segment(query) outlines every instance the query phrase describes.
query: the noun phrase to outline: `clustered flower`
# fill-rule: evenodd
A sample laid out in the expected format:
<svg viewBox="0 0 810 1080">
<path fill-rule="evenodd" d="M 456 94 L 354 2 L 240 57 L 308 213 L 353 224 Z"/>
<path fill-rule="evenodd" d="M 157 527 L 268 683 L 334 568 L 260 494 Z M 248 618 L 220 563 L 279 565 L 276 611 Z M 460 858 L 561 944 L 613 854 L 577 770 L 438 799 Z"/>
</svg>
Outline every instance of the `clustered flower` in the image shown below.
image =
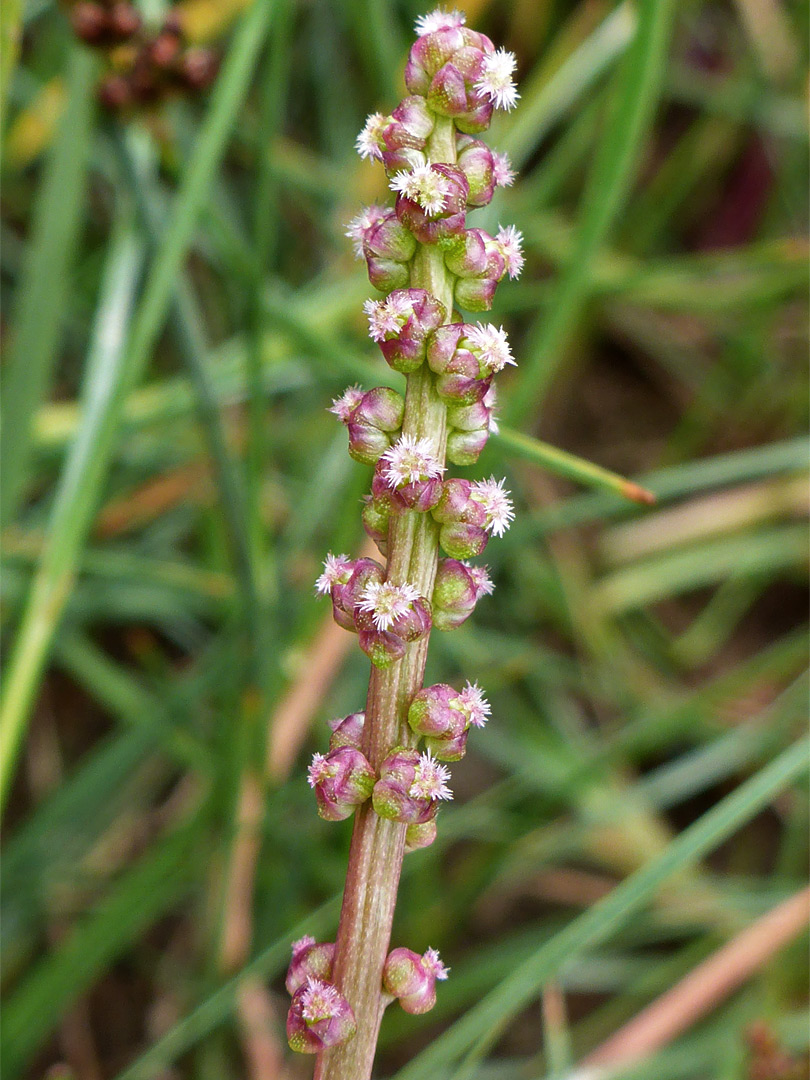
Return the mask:
<svg viewBox="0 0 810 1080">
<path fill-rule="evenodd" d="M 157 30 L 146 29 L 136 8 L 126 0 L 79 0 L 71 7 L 70 16 L 74 32 L 84 43 L 107 52 L 107 70 L 99 83 L 98 94 L 101 104 L 111 111 L 123 112 L 154 105 L 169 95 L 200 93 L 211 84 L 218 70 L 218 60 L 210 49 L 189 45 L 186 41 L 181 19 L 171 11 Z"/>
<path fill-rule="evenodd" d="M 500 227 L 495 235 L 467 225 L 467 212 L 489 204 L 497 187 L 511 186 L 515 177 L 507 156 L 492 152 L 477 136 L 488 128 L 494 109 L 510 110 L 519 98 L 513 80 L 515 57 L 465 25 L 463 13 L 439 9 L 420 18 L 404 76 L 409 93 L 390 115 L 372 113 L 356 141 L 359 155 L 384 165 L 395 206 L 369 205 L 349 223 L 346 233 L 383 298 L 364 303 L 370 336 L 392 369 L 408 376 L 423 369 L 446 414 L 447 432 L 415 426 L 401 394 L 383 386 L 367 391 L 354 384 L 332 402 L 330 411 L 347 427 L 351 457 L 373 468 L 370 493 L 364 499 L 363 525 L 385 558 L 391 521 L 407 514 L 429 514 L 441 551 L 431 594 L 425 597 L 403 574 L 391 575 L 375 559 L 328 553 L 315 587 L 318 593 L 330 597 L 335 622 L 358 635 L 359 644 L 377 668 L 386 668 L 404 658 L 409 645 L 435 629 L 450 630 L 461 625 L 493 587 L 487 568 L 469 561 L 483 554 L 491 536 L 502 537 L 515 514 L 503 480 L 446 478 L 445 464 L 474 465 L 496 425 L 494 377 L 516 363 L 503 326 L 465 321 L 424 288 L 411 287 L 411 264 L 423 244 L 440 256 L 453 287 L 453 304 L 472 313 L 489 310 L 499 281 L 518 276 L 524 263 L 520 232 L 512 226 Z M 410 700 L 400 739 L 374 767 L 366 756 L 372 743 L 361 711 L 333 721 L 328 753 L 315 753 L 307 775 L 323 819 L 347 819 L 359 807 L 405 826 L 405 851 L 414 851 L 434 842 L 438 808 L 452 797 L 448 763 L 463 758 L 470 731 L 486 725 L 491 709 L 478 683 L 469 682 L 459 691 L 445 682 L 422 688 Z M 293 997 L 287 1027 L 291 1047 L 314 1053 L 351 1036 L 355 1027 L 351 1007 L 331 980 L 335 946 L 305 938 L 295 943 L 286 986 Z M 397 947 L 385 962 L 381 991 L 385 1002 L 396 999 L 408 1013 L 423 1013 L 435 1004 L 435 985 L 449 974 L 433 948 L 422 955 Z M 452 163 L 430 161 L 428 142 L 441 118 L 452 119 L 456 161 Z"/>
</svg>

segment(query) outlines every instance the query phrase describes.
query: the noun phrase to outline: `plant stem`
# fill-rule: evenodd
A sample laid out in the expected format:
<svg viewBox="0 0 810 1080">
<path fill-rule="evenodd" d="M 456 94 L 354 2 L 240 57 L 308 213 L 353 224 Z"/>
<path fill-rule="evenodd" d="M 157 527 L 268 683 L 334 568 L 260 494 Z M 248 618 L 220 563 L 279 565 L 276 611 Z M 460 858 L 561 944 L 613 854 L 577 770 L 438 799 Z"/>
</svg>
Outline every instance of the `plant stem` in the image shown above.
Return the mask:
<svg viewBox="0 0 810 1080">
<path fill-rule="evenodd" d="M 382 973 L 388 950 L 405 843 L 406 825 L 379 817 L 368 800 L 356 812 L 336 946 L 333 980 L 354 1010 L 358 1030 L 352 1039 L 320 1054 L 314 1080 L 367 1080 L 371 1075 L 384 1005 L 381 991 Z M 428 634 L 409 646 L 403 658 L 385 669 L 371 667 L 362 750 L 375 770 L 396 745 L 413 746 L 417 741 L 405 721 L 409 703 L 422 685 L 429 638 Z M 390 519 L 387 579 L 399 584 L 408 581 L 427 599 L 432 595 L 438 561 L 438 527 L 429 514 L 411 511 Z M 436 392 L 432 373 L 425 364 L 408 378 L 403 433 L 430 440 L 432 452 L 444 463 L 446 446 L 446 408 Z M 446 269 L 442 253 L 434 246 L 419 246 L 411 266 L 411 287 L 426 289 L 445 305 L 448 321 L 452 318 L 453 278 Z M 453 121 L 439 117 L 427 148 L 431 162 L 456 162 Z"/>
</svg>

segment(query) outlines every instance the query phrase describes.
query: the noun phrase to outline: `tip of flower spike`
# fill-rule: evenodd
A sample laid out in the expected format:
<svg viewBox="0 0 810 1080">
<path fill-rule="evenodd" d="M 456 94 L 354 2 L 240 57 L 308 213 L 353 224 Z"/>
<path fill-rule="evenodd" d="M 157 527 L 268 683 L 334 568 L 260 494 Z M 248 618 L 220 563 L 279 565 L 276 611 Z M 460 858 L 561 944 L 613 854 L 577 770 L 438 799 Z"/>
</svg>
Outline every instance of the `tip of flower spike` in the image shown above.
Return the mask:
<svg viewBox="0 0 810 1080">
<path fill-rule="evenodd" d="M 382 160 L 382 151 L 381 146 L 383 129 L 389 118 L 380 113 L 372 113 L 367 119 L 364 127 L 357 137 L 355 144 L 357 151 L 361 158 L 373 160 Z"/>
<path fill-rule="evenodd" d="M 422 964 L 426 971 L 436 979 L 445 981 L 448 977 L 450 969 L 444 965 L 440 958 L 438 951 L 432 948 L 428 948 L 422 957 Z"/>
<path fill-rule="evenodd" d="M 423 165 L 408 171 L 399 172 L 390 180 L 390 188 L 416 203 L 429 215 L 439 214 L 445 207 L 450 189 L 448 179 L 429 165 Z"/>
<path fill-rule="evenodd" d="M 364 392 L 359 385 L 355 385 L 346 389 L 340 397 L 333 399 L 331 407 L 327 411 L 337 416 L 343 423 L 347 422 L 350 414 L 363 397 Z"/>
<path fill-rule="evenodd" d="M 433 800 L 452 800 L 453 796 L 448 784 L 450 777 L 449 770 L 441 764 L 428 752 L 421 754 L 415 768 L 414 779 L 410 786 L 408 794 L 412 797 Z"/>
<path fill-rule="evenodd" d="M 508 340 L 506 333 L 502 327 L 497 327 L 492 324 L 477 324 L 466 334 L 466 340 L 470 348 L 492 373 L 500 372 L 506 365 L 516 365 Z"/>
<path fill-rule="evenodd" d="M 430 441 L 407 434 L 402 436 L 383 454 L 381 459 L 384 463 L 383 476 L 389 486 L 395 488 L 407 483 L 414 483 L 421 480 L 438 479 L 445 471 L 443 466 L 431 451 Z"/>
<path fill-rule="evenodd" d="M 515 226 L 511 225 L 506 227 L 499 226 L 495 239 L 498 248 L 503 256 L 507 274 L 512 279 L 519 277 L 525 263 L 525 259 L 522 250 L 523 235 Z"/>
<path fill-rule="evenodd" d="M 454 28 L 464 25 L 466 21 L 466 14 L 457 10 L 447 11 L 442 8 L 437 8 L 432 12 L 416 19 L 415 30 L 417 36 L 421 37 L 439 30 Z"/>
<path fill-rule="evenodd" d="M 516 59 L 513 53 L 501 48 L 484 57 L 481 75 L 475 85 L 476 90 L 494 104 L 496 108 L 508 111 L 515 106 L 520 96 L 512 79 L 512 75 L 516 67 Z"/>
<path fill-rule="evenodd" d="M 485 725 L 491 712 L 491 707 L 477 683 L 472 683 L 468 681 L 463 689 L 459 694 L 457 699 L 460 709 L 466 716 L 472 726 L 480 728 Z"/>
<path fill-rule="evenodd" d="M 504 480 L 497 481 L 492 476 L 489 480 L 475 482 L 472 496 L 484 509 L 486 517 L 485 527 L 496 536 L 502 536 L 508 528 L 515 516 L 513 506 L 508 492 L 504 488 Z"/>
<path fill-rule="evenodd" d="M 511 162 L 507 154 L 494 151 L 492 153 L 492 167 L 493 181 L 497 187 L 503 187 L 512 186 L 517 175 L 511 166 Z"/>
<path fill-rule="evenodd" d="M 395 336 L 401 331 L 407 320 L 413 313 L 413 304 L 408 296 L 396 291 L 383 300 L 366 300 L 363 306 L 369 322 L 369 336 L 376 342 L 382 341 L 389 337 Z"/>
<path fill-rule="evenodd" d="M 335 769 L 333 764 L 328 761 L 326 756 L 316 752 L 308 769 L 308 783 L 311 788 L 314 788 L 325 780 L 331 777 L 335 774 Z"/>
<path fill-rule="evenodd" d="M 389 582 L 370 581 L 361 593 L 359 599 L 360 610 L 371 614 L 376 630 L 386 631 L 396 620 L 409 612 L 413 603 L 419 598 L 419 592 L 408 582 L 399 585 Z"/>
<path fill-rule="evenodd" d="M 307 981 L 305 990 L 301 996 L 301 1016 L 310 1024 L 329 1019 L 334 1016 L 341 1003 L 340 994 L 333 985 L 311 976 Z"/>
<path fill-rule="evenodd" d="M 352 569 L 352 563 L 348 556 L 344 554 L 335 555 L 328 553 L 324 562 L 324 572 L 316 579 L 315 588 L 317 593 L 323 595 L 330 593 L 335 584 L 347 579 Z"/>
<path fill-rule="evenodd" d="M 352 241 L 354 254 L 359 258 L 363 257 L 363 243 L 366 232 L 379 222 L 386 212 L 384 208 L 375 204 L 366 207 L 349 222 L 344 235 Z"/>
</svg>

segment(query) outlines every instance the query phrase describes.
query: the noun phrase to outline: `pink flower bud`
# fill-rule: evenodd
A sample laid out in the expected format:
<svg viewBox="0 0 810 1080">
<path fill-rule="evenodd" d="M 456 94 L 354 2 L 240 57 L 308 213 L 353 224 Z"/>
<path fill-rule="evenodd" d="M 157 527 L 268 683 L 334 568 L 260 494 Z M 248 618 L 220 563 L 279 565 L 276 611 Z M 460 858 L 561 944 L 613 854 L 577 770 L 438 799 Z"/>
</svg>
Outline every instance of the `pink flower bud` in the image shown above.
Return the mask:
<svg viewBox="0 0 810 1080">
<path fill-rule="evenodd" d="M 457 163 L 464 173 L 469 184 L 468 207 L 480 207 L 488 205 L 492 198 L 495 188 L 494 165 L 493 154 L 486 144 L 467 135 L 460 135 L 457 139 Z"/>
<path fill-rule="evenodd" d="M 287 1039 L 292 1050 L 302 1053 L 318 1053 L 329 1047 L 337 1045 L 350 1039 L 356 1033 L 356 1022 L 350 1005 L 333 984 L 317 978 L 311 978 L 294 992 L 287 1018 Z"/>
<path fill-rule="evenodd" d="M 343 820 L 351 815 L 357 806 L 369 798 L 376 779 L 376 775 L 361 751 L 355 747 L 346 745 L 330 751 L 327 755 L 315 754 L 308 772 L 308 782 L 315 791 L 318 804 L 318 815 L 324 819 L 332 821 Z"/>
<path fill-rule="evenodd" d="M 386 433 L 373 426 L 350 421 L 347 426 L 349 438 L 349 455 L 356 461 L 362 464 L 374 465 L 391 445 L 391 437 Z"/>
<path fill-rule="evenodd" d="M 365 622 L 358 626 L 358 641 L 361 648 L 371 661 L 374 666 L 380 669 L 385 669 L 404 656 L 406 649 L 406 643 L 402 638 L 389 631 L 378 630 L 370 617 L 365 616 Z"/>
<path fill-rule="evenodd" d="M 317 943 L 313 937 L 307 935 L 292 944 L 292 957 L 286 977 L 286 990 L 292 995 L 311 978 L 326 980 L 331 979 L 335 947 L 335 943 Z"/>
<path fill-rule="evenodd" d="M 367 238 L 378 224 L 390 213 L 386 208 L 376 205 L 366 207 L 348 223 L 345 235 L 352 240 L 354 253 L 360 259 L 364 254 L 364 244 Z"/>
<path fill-rule="evenodd" d="M 441 477 L 445 468 L 434 454 L 429 439 L 419 439 L 403 434 L 381 457 L 372 482 L 372 494 L 377 498 L 383 499 L 388 496 L 393 510 L 401 512 L 408 509 L 426 511 L 435 505 L 441 493 Z"/>
<path fill-rule="evenodd" d="M 348 427 L 350 456 L 364 464 L 375 464 L 392 443 L 392 435 L 400 429 L 404 412 L 404 399 L 394 390 L 381 386 L 365 393 L 357 387 L 351 387 L 339 398 L 335 399 L 331 409 Z"/>
<path fill-rule="evenodd" d="M 468 310 L 475 311 L 487 310 L 491 307 L 497 285 L 508 270 L 504 254 L 504 245 L 481 230 L 478 230 L 486 248 L 486 268 L 483 273 L 474 277 L 458 278 L 455 287 L 455 302 Z"/>
<path fill-rule="evenodd" d="M 454 404 L 448 407 L 448 424 L 457 430 L 469 432 L 483 430 L 489 433 L 491 411 L 483 400 L 479 399 L 468 404 Z"/>
<path fill-rule="evenodd" d="M 421 96 L 411 96 L 405 98 L 393 112 L 382 133 L 383 145 L 382 158 L 386 170 L 390 175 L 397 171 L 414 169 L 426 165 L 427 161 L 424 152 L 427 140 L 435 124 L 435 116 Z"/>
<path fill-rule="evenodd" d="M 430 949 L 422 956 L 406 948 L 398 948 L 391 951 L 386 961 L 383 972 L 383 984 L 384 990 L 398 999 L 402 1008 L 410 1014 L 419 1014 L 427 1012 L 434 1006 L 436 998 L 435 984 L 437 980 L 445 980 L 450 972 L 442 963 L 436 950 Z"/>
<path fill-rule="evenodd" d="M 438 163 L 396 174 L 391 181 L 391 188 L 399 193 L 396 203 L 396 214 L 401 223 L 408 228 L 420 243 L 430 244 L 461 233 L 464 228 L 467 198 L 469 189 L 466 178 L 460 169 L 450 164 Z"/>
<path fill-rule="evenodd" d="M 408 229 L 400 223 L 394 210 L 387 210 L 379 220 L 364 232 L 362 242 L 370 282 L 375 288 L 385 293 L 408 286 L 410 277 L 408 264 L 416 251 L 416 241 Z"/>
<path fill-rule="evenodd" d="M 375 499 L 372 494 L 364 497 L 364 507 L 362 513 L 363 526 L 368 536 L 372 539 L 383 556 L 387 556 L 388 542 L 388 531 L 391 509 L 389 500 L 381 500 Z"/>
<path fill-rule="evenodd" d="M 487 247 L 488 235 L 484 230 L 471 227 L 443 242 L 442 248 L 447 268 L 458 277 L 469 278 L 478 277 L 486 273 L 489 263 Z"/>
<path fill-rule="evenodd" d="M 413 372 L 420 367 L 425 357 L 428 336 L 441 324 L 445 316 L 444 306 L 423 289 L 398 289 L 382 301 L 367 301 L 364 306 L 369 320 L 369 334 L 379 345 L 388 364 L 395 370 L 405 373 Z"/>
<path fill-rule="evenodd" d="M 415 750 L 397 747 L 385 760 L 380 767 L 380 778 L 375 785 L 372 796 L 373 806 L 378 815 L 407 824 L 418 824 L 434 819 L 440 801 L 453 798 L 447 783 L 449 776 L 448 770 L 437 762 L 430 753 L 420 754 Z"/>
<path fill-rule="evenodd" d="M 489 39 L 461 25 L 442 27 L 419 38 L 411 49 L 405 75 L 406 83 L 411 91 L 425 96 L 431 109 L 443 115 L 455 117 L 458 128 L 464 131 L 483 131 L 488 127 L 494 105 L 490 94 L 479 89 L 489 69 L 485 59 L 495 51 Z"/>
<path fill-rule="evenodd" d="M 439 535 L 439 543 L 446 554 L 457 559 L 468 559 L 482 554 L 487 545 L 489 537 L 485 528 L 471 523 L 459 522 L 455 522 L 442 525 Z"/>
<path fill-rule="evenodd" d="M 454 704 L 460 701 L 457 692 L 448 684 L 437 684 L 420 690 L 412 701 L 408 715 L 408 723 L 414 732 L 425 737 L 427 749 L 438 759 L 444 761 L 454 761 L 464 757 L 469 720 L 466 714 Z"/>
<path fill-rule="evenodd" d="M 437 827 L 435 818 L 430 821 L 416 824 L 409 824 L 406 829 L 405 838 L 405 851 L 406 853 L 430 846 L 435 841 L 437 834 Z"/>
<path fill-rule="evenodd" d="M 365 712 L 357 712 L 330 722 L 333 734 L 330 739 L 330 750 L 334 750 L 344 746 L 350 746 L 360 750 L 365 718 Z"/>
<path fill-rule="evenodd" d="M 370 559 L 361 559 L 353 562 L 350 576 L 346 582 L 338 582 L 332 587 L 331 596 L 335 621 L 345 629 L 354 630 L 358 628 L 356 622 L 356 611 L 361 595 L 366 587 L 373 582 L 380 582 L 384 580 L 385 572 L 379 564 Z"/>
<path fill-rule="evenodd" d="M 460 478 L 450 478 L 443 484 L 441 497 L 432 511 L 432 517 L 441 524 L 464 522 L 484 527 L 486 522 L 486 514 L 482 505 L 472 497 L 475 490 L 475 482 Z"/>
<path fill-rule="evenodd" d="M 473 612 L 479 595 L 474 578 L 469 569 L 460 561 L 450 558 L 439 560 L 432 601 L 433 624 L 437 629 L 448 630 L 461 625 Z"/>
</svg>

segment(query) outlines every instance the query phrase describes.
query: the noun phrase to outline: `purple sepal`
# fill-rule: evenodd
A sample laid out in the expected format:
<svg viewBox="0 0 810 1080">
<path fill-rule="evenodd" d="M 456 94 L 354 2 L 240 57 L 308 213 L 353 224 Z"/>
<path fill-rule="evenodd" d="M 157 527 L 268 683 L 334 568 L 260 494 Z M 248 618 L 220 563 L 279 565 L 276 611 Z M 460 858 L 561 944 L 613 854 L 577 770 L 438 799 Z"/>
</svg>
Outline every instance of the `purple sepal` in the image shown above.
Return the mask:
<svg viewBox="0 0 810 1080">
<path fill-rule="evenodd" d="M 404 640 L 390 631 L 382 631 L 377 629 L 369 616 L 368 623 L 358 628 L 358 639 L 360 647 L 369 658 L 374 666 L 380 669 L 385 669 L 405 655 L 406 645 Z"/>
<path fill-rule="evenodd" d="M 416 249 L 416 242 L 412 234 L 399 221 L 394 210 L 390 210 L 373 226 L 364 235 L 362 243 L 363 253 L 366 259 L 369 279 L 372 285 L 381 292 L 388 293 L 395 289 L 406 287 L 410 280 L 409 263 Z"/>
<path fill-rule="evenodd" d="M 295 991 L 288 1013 L 286 1028 L 288 1043 L 295 1052 L 316 1054 L 329 1047 L 337 1045 L 353 1037 L 356 1031 L 356 1021 L 350 1005 L 331 983 L 312 977 Z"/>
<path fill-rule="evenodd" d="M 378 342 L 386 361 L 392 369 L 407 374 L 417 370 L 424 361 L 428 336 L 443 323 L 446 313 L 443 305 L 424 289 L 403 289 L 397 291 L 397 295 L 410 305 L 411 312 L 397 334 L 387 335 L 385 339 Z"/>
<path fill-rule="evenodd" d="M 398 487 L 392 487 L 385 475 L 385 463 L 377 463 L 372 481 L 372 495 L 375 503 L 389 508 L 389 512 L 397 514 L 410 510 L 424 512 L 432 509 L 441 497 L 442 485 L 442 478 L 429 478 L 404 484 Z"/>
<path fill-rule="evenodd" d="M 404 99 L 391 115 L 382 132 L 383 143 L 382 158 L 387 174 L 392 175 L 398 171 L 408 171 L 426 164 L 425 148 L 427 139 L 431 133 L 435 124 L 435 114 L 428 108 L 423 96 L 409 96 Z"/>
<path fill-rule="evenodd" d="M 436 684 L 418 691 L 411 703 L 408 714 L 408 723 L 412 730 L 426 739 L 426 746 L 438 760 L 454 761 L 464 757 L 469 723 L 468 716 L 453 704 L 459 701 L 458 691 L 446 684 Z"/>
<path fill-rule="evenodd" d="M 334 821 L 347 819 L 358 806 L 370 797 L 376 778 L 376 774 L 360 750 L 353 746 L 345 745 L 332 750 L 326 755 L 315 754 L 309 772 L 309 781 L 316 794 L 319 816 L 325 820 Z"/>
<path fill-rule="evenodd" d="M 326 980 L 331 979 L 335 947 L 335 943 L 317 943 L 314 938 L 307 936 L 292 944 L 292 957 L 288 970 L 285 983 L 288 993 L 292 995 L 311 978 Z"/>
<path fill-rule="evenodd" d="M 468 403 L 460 403 L 454 404 L 448 408 L 447 420 L 449 425 L 457 430 L 469 432 L 483 430 L 489 432 L 491 417 L 491 410 L 485 403 L 483 399 L 492 379 L 480 380 L 484 387 L 484 394 L 478 399 Z"/>
<path fill-rule="evenodd" d="M 472 497 L 475 489 L 473 482 L 460 478 L 451 478 L 444 482 L 441 497 L 431 513 L 434 519 L 442 524 L 462 522 L 474 524 L 483 528 L 486 523 L 486 513 L 481 503 Z"/>
<path fill-rule="evenodd" d="M 333 733 L 329 743 L 331 751 L 344 746 L 350 746 L 360 750 L 365 719 L 365 715 L 363 711 L 350 714 L 343 718 L 338 718 L 329 723 Z"/>
<path fill-rule="evenodd" d="M 331 590 L 334 620 L 342 627 L 351 630 L 357 629 L 355 617 L 359 594 L 371 580 L 383 581 L 385 577 L 385 572 L 381 566 L 372 559 L 362 559 L 354 561 L 352 573 L 346 584 L 336 583 Z"/>
<path fill-rule="evenodd" d="M 453 522 L 441 526 L 439 537 L 439 543 L 446 554 L 456 559 L 468 559 L 482 554 L 488 543 L 489 535 L 484 528 L 474 524 L 462 522 Z"/>
<path fill-rule="evenodd" d="M 404 412 L 404 399 L 395 391 L 386 387 L 377 387 L 363 394 L 355 408 L 348 415 L 346 420 L 349 437 L 349 452 L 353 459 L 365 464 L 375 464 L 396 438 L 402 423 Z"/>
<path fill-rule="evenodd" d="M 435 818 L 440 799 L 413 792 L 414 786 L 418 779 L 420 765 L 425 757 L 415 750 L 398 747 L 380 765 L 380 778 L 373 788 L 372 801 L 375 812 L 380 816 L 407 824 L 420 824 Z"/>
<path fill-rule="evenodd" d="M 459 50 L 466 47 L 477 49 L 482 53 L 490 53 L 495 50 L 490 38 L 463 25 L 446 27 L 423 35 L 412 45 L 405 71 L 405 83 L 412 94 L 427 96 L 432 78 Z"/>
<path fill-rule="evenodd" d="M 447 268 L 456 276 L 466 278 L 477 277 L 486 273 L 489 263 L 489 256 L 487 250 L 487 242 L 488 234 L 477 228 L 470 228 L 442 243 L 442 249 Z"/>
</svg>

